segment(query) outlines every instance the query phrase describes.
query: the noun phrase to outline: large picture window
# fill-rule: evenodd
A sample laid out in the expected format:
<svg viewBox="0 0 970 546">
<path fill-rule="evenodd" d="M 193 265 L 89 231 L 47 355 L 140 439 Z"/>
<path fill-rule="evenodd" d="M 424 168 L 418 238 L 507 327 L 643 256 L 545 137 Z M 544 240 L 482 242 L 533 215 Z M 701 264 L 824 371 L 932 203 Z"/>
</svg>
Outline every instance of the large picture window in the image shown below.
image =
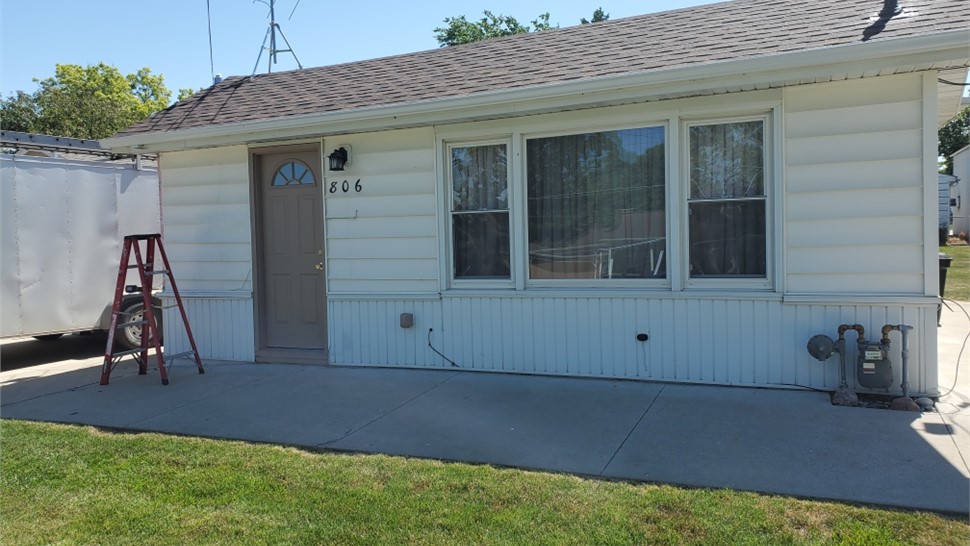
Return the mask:
<svg viewBox="0 0 970 546">
<path fill-rule="evenodd" d="M 527 141 L 528 255 L 530 279 L 637 279 L 666 277 L 665 154 L 665 132 L 663 127 L 642 128 L 531 139 Z"/>
<path fill-rule="evenodd" d="M 764 120 L 754 120 L 722 123 L 688 125 L 689 155 L 689 195 L 688 199 L 689 229 L 689 274 L 691 278 L 766 278 L 766 208 L 765 177 L 766 169 Z"/>
<path fill-rule="evenodd" d="M 496 144 L 450 147 L 452 204 L 451 209 L 452 234 L 453 274 L 455 279 L 511 279 L 510 255 L 507 144 Z"/>
</svg>

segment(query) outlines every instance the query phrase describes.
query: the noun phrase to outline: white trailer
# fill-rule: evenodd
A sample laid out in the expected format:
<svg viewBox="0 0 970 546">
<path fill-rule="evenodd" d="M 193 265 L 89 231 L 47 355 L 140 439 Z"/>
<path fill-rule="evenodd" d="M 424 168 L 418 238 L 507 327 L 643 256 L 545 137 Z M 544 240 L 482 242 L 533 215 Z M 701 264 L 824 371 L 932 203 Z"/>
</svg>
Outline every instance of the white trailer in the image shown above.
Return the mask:
<svg viewBox="0 0 970 546">
<path fill-rule="evenodd" d="M 118 158 L 100 150 L 96 142 L 8 132 L 3 132 L 0 157 L 0 179 L 3 183 L 0 198 L 0 281 L 2 287 L 0 334 L 4 337 L 32 336 L 41 339 L 52 339 L 68 333 L 108 329 L 116 285 L 122 243 L 124 235 L 161 232 L 159 182 L 157 169 L 145 167 L 140 158 Z M 129 323 L 140 320 L 143 301 L 137 276 L 129 273 L 122 308 Z M 140 341 L 140 326 L 127 326 L 116 337 L 120 346 L 137 347 Z"/>
</svg>

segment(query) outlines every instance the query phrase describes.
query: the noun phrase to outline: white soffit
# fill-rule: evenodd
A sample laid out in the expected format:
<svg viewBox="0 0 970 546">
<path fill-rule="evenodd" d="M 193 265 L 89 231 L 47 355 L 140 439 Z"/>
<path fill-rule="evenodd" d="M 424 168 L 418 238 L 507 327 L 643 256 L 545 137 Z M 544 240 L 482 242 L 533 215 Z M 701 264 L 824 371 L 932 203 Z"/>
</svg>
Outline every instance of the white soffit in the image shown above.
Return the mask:
<svg viewBox="0 0 970 546">
<path fill-rule="evenodd" d="M 961 86 L 938 82 L 938 126 L 942 127 L 948 121 L 958 114 L 964 106 L 962 102 L 964 91 L 969 88 L 965 85 Z M 968 68 L 962 68 L 953 70 L 941 70 L 938 75 L 939 79 L 955 83 L 966 83 L 968 75 Z"/>
</svg>

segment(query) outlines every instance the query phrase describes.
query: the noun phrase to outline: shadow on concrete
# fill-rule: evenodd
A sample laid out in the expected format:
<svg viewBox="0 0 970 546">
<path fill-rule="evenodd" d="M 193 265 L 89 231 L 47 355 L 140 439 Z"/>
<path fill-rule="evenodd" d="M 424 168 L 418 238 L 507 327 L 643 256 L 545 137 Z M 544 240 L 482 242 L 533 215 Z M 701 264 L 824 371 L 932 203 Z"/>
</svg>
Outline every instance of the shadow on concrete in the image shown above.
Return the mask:
<svg viewBox="0 0 970 546">
<path fill-rule="evenodd" d="M 99 356 L 103 358 L 107 341 L 107 334 L 103 332 L 91 332 L 93 333 L 66 335 L 56 339 L 42 340 L 31 338 L 17 338 L 4 341 L 0 346 L 0 371 L 9 371 L 44 364 L 48 364 L 70 360 L 84 360 Z"/>
</svg>

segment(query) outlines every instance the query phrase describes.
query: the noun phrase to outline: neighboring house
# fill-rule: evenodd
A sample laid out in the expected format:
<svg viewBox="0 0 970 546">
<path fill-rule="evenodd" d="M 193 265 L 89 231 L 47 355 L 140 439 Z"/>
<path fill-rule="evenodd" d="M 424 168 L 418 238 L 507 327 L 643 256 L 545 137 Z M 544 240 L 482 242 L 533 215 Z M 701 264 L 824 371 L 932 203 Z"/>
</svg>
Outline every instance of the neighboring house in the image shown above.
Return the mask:
<svg viewBox="0 0 970 546">
<path fill-rule="evenodd" d="M 970 145 L 959 150 L 953 154 L 953 174 L 957 180 L 952 193 L 955 203 L 952 208 L 953 212 L 952 234 L 956 235 L 963 234 L 970 235 Z"/>
<path fill-rule="evenodd" d="M 225 80 L 103 142 L 115 150 L 160 153 L 165 243 L 203 356 L 212 359 L 430 368 L 494 371 L 763 386 L 799 385 L 834 390 L 840 381 L 836 357 L 820 364 L 806 352 L 806 341 L 817 332 L 835 336 L 839 324 L 862 324 L 873 339 L 884 324 L 910 323 L 910 389 L 938 394 L 936 317 L 938 285 L 937 127 L 956 114 L 962 89 L 937 80 L 964 81 L 970 61 L 970 14 L 964 0 L 903 2 L 785 1 L 720 3 L 347 64 Z M 899 342 L 893 339 L 894 387 L 899 392 Z M 167 337 L 168 348 L 179 351 L 184 339 Z"/>
<path fill-rule="evenodd" d="M 940 245 L 945 245 L 951 232 L 951 226 L 954 220 L 953 209 L 956 205 L 956 201 L 954 189 L 957 184 L 959 179 L 954 176 L 940 173 L 938 176 L 938 200 Z"/>
</svg>

